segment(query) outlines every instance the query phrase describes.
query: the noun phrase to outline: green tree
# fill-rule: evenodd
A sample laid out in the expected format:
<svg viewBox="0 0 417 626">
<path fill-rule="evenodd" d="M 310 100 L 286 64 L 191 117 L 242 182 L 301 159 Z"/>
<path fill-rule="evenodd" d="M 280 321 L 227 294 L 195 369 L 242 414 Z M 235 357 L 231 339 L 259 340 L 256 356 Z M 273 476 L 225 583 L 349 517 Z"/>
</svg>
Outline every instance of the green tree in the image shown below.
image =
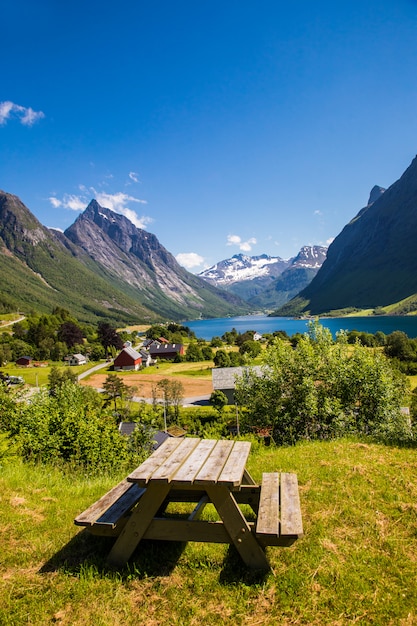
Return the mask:
<svg viewBox="0 0 417 626">
<path fill-rule="evenodd" d="M 230 358 L 228 354 L 225 350 L 219 349 L 216 353 L 213 360 L 214 360 L 214 365 L 217 367 L 230 367 Z"/>
<path fill-rule="evenodd" d="M 122 379 L 117 376 L 117 374 L 109 374 L 106 378 L 103 384 L 103 387 L 107 395 L 107 402 L 114 401 L 114 411 L 117 415 L 117 398 L 123 398 L 126 392 L 127 387 L 126 386 Z"/>
<path fill-rule="evenodd" d="M 215 409 L 221 414 L 224 407 L 228 404 L 228 400 L 226 396 L 222 391 L 217 389 L 213 391 L 210 397 L 210 402 Z"/>
<path fill-rule="evenodd" d="M 356 344 L 351 348 L 342 332 L 334 343 L 329 330 L 315 322 L 310 325 L 308 334 L 300 338 L 295 348 L 286 342 L 278 340 L 265 352 L 265 364 L 262 377 L 250 368 L 238 379 L 236 392 L 237 404 L 245 408 L 240 425 L 249 432 L 254 427 L 273 427 L 273 439 L 278 443 L 292 444 L 299 439 L 326 438 L 349 433 L 368 435 L 383 441 L 406 440 L 413 436 L 400 410 L 406 391 L 406 380 L 391 365 L 388 359 L 378 351 Z"/>
<path fill-rule="evenodd" d="M 240 354 L 245 354 L 251 358 L 256 358 L 260 354 L 262 350 L 261 346 L 259 342 L 252 339 L 244 341 L 240 346 L 239 349 Z"/>
<path fill-rule="evenodd" d="M 156 386 L 156 392 L 162 400 L 165 418 L 169 416 L 171 412 L 171 406 L 173 409 L 174 417 L 178 418 L 179 411 L 179 407 L 182 402 L 184 394 L 184 388 L 181 382 L 167 378 L 164 378 L 159 381 Z"/>
<path fill-rule="evenodd" d="M 70 349 L 77 344 L 83 344 L 83 332 L 81 328 L 75 323 L 69 320 L 62 323 L 58 330 L 58 339 L 66 344 Z"/>
<path fill-rule="evenodd" d="M 203 360 L 202 350 L 201 349 L 199 345 L 195 342 L 191 342 L 188 346 L 187 348 L 186 355 L 186 361 L 191 362 L 198 362 Z"/>
<path fill-rule="evenodd" d="M 121 349 L 123 347 L 123 343 L 121 339 L 114 328 L 109 324 L 105 322 L 100 322 L 98 325 L 98 331 L 97 329 L 98 338 L 103 347 L 105 351 L 106 359 L 109 353 L 109 348 L 113 347 L 117 349 Z"/>
<path fill-rule="evenodd" d="M 58 389 L 67 383 L 73 384 L 77 384 L 78 378 L 77 374 L 72 370 L 68 366 L 64 368 L 60 368 L 53 366 L 50 371 L 48 378 L 48 389 L 52 395 L 56 395 Z"/>
<path fill-rule="evenodd" d="M 208 361 L 209 361 L 213 360 L 214 354 L 213 350 L 210 346 L 206 345 L 204 346 L 203 346 L 201 350 L 202 354 L 203 360 Z"/>
</svg>

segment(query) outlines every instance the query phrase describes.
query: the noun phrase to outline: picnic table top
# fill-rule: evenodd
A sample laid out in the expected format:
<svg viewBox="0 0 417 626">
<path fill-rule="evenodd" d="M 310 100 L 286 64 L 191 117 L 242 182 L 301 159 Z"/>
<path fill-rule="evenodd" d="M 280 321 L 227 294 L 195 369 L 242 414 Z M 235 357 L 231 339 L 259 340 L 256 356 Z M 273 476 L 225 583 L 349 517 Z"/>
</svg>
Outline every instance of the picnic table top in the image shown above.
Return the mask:
<svg viewBox="0 0 417 626">
<path fill-rule="evenodd" d="M 249 455 L 251 444 L 246 441 L 216 440 L 193 438 L 175 439 L 171 438 L 167 440 L 147 459 L 126 478 L 130 482 L 134 482 L 143 487 L 147 486 L 151 483 L 170 483 L 171 486 L 182 487 L 193 485 L 212 485 L 217 484 L 233 488 L 241 485 L 247 459 Z"/>
</svg>

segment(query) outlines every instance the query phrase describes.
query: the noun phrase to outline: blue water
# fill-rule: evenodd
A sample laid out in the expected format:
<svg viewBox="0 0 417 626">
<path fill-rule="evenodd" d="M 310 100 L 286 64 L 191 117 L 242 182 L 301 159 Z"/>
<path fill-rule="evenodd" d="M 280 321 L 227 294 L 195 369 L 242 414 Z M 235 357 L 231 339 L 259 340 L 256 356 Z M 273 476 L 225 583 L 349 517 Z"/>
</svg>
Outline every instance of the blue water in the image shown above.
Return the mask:
<svg viewBox="0 0 417 626">
<path fill-rule="evenodd" d="M 200 338 L 208 340 L 215 336 L 221 336 L 227 331 L 231 331 L 234 327 L 240 334 L 250 329 L 263 334 L 283 330 L 290 336 L 299 332 L 304 334 L 308 329 L 308 320 L 279 317 L 270 317 L 263 315 L 253 315 L 228 318 L 220 318 L 204 320 L 193 320 L 184 323 Z M 406 317 L 392 316 L 378 316 L 374 317 L 330 318 L 320 318 L 320 323 L 331 331 L 333 336 L 341 329 L 348 331 L 353 330 L 364 331 L 374 334 L 378 331 L 389 334 L 397 330 L 405 332 L 409 338 L 417 338 L 417 316 Z"/>
</svg>

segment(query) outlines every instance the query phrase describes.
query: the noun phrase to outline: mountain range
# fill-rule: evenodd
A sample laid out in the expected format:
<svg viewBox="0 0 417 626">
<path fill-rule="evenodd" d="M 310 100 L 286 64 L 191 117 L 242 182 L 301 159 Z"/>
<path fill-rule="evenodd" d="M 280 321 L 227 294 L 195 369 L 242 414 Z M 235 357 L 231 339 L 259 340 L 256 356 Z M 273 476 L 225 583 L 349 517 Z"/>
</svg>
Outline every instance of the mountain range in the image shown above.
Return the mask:
<svg viewBox="0 0 417 626">
<path fill-rule="evenodd" d="M 216 317 L 249 312 L 249 306 L 233 294 L 216 288 L 197 276 L 186 271 L 152 234 L 137 228 L 125 217 L 101 206 L 93 199 L 86 209 L 64 233 L 44 227 L 16 195 L 0 192 L 0 311 L 19 310 L 26 312 L 32 310 L 49 313 L 56 307 L 65 307 L 83 322 L 104 319 L 120 324 L 140 321 L 151 322 L 165 319 L 180 320 L 196 317 Z"/>
<path fill-rule="evenodd" d="M 346 225 L 327 250 L 319 246 L 304 246 L 296 257 L 287 260 L 265 255 L 254 257 L 239 255 L 218 263 L 197 276 L 186 271 L 151 233 L 137 228 L 125 217 L 101 206 L 94 199 L 64 233 L 43 226 L 17 196 L 0 191 L 0 312 L 16 311 L 50 313 L 56 307 L 66 308 L 81 321 L 107 320 L 118 324 L 240 315 L 258 310 L 273 310 L 275 315 L 338 314 L 367 309 L 375 313 L 404 314 L 417 312 L 417 156 L 398 181 L 386 189 L 376 186 L 372 189 L 367 205 Z"/>
<path fill-rule="evenodd" d="M 329 247 L 326 260 L 310 284 L 288 303 L 276 311 L 277 315 L 313 314 L 314 315 L 331 312 L 338 314 L 354 309 L 370 309 L 377 313 L 404 314 L 417 311 L 417 256 L 416 252 L 417 230 L 417 156 L 400 178 L 387 189 L 374 186 L 367 205 L 347 224 Z"/>
<path fill-rule="evenodd" d="M 283 304 L 298 293 L 311 282 L 326 258 L 327 248 L 320 246 L 303 246 L 297 256 L 286 260 L 279 257 L 272 257 L 267 255 L 253 256 L 239 254 L 220 262 L 202 272 L 198 275 L 215 286 L 221 287 L 245 300 L 255 309 L 272 309 Z"/>
</svg>

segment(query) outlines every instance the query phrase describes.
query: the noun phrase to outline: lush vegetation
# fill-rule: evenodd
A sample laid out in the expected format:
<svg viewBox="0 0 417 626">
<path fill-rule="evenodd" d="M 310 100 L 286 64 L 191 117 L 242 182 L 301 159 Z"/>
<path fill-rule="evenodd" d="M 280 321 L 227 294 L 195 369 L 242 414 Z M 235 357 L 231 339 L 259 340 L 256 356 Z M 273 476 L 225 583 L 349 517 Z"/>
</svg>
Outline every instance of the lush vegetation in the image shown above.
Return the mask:
<svg viewBox="0 0 417 626">
<path fill-rule="evenodd" d="M 103 394 L 77 384 L 73 368 L 49 368 L 47 386 L 35 395 L 27 396 L 27 390 L 0 385 L 0 514 L 3 520 L 0 601 L 0 623 L 13 625 L 57 623 L 71 625 L 157 624 L 207 625 L 344 624 L 353 622 L 383 624 L 410 624 L 417 620 L 416 553 L 415 417 L 417 413 L 417 396 L 411 396 L 411 417 L 406 419 L 399 409 L 409 399 L 405 376 L 397 368 L 414 361 L 414 342 L 401 336 L 340 335 L 336 341 L 317 323 L 311 324 L 309 334 L 288 339 L 282 332 L 264 338 L 262 357 L 266 376 L 260 380 L 248 369 L 238 388 L 239 407 L 228 406 L 222 392 L 212 393 L 212 406 L 185 408 L 181 406 L 181 377 L 171 378 L 169 371 L 208 367 L 196 362 L 162 364 L 160 371 L 167 375 L 156 389 L 154 403 L 132 402 L 133 389 L 116 373 L 108 373 Z M 225 437 L 239 424 L 244 438 L 254 441 L 248 469 L 258 482 L 265 471 L 294 471 L 298 475 L 305 534 L 292 548 L 268 548 L 273 571 L 262 578 L 246 570 L 232 547 L 200 543 L 184 545 L 144 543 L 127 566 L 115 573 L 104 563 L 112 540 L 90 536 L 74 527 L 73 518 L 109 489 L 149 454 L 155 429 L 179 424 L 191 435 L 216 438 Z M 50 328 L 66 342 L 71 336 L 87 345 L 99 344 L 103 353 L 121 336 L 111 328 L 87 328 L 54 312 L 57 320 L 35 318 L 16 330 L 27 340 L 43 342 Z M 182 338 L 190 346 L 239 355 L 249 364 L 249 355 L 240 348 L 254 339 L 252 330 L 247 337 L 236 333 L 212 340 L 209 345 L 188 334 L 187 328 L 158 328 L 169 340 Z M 265 447 L 250 433 L 271 425 L 275 442 L 294 445 Z M 120 418 L 141 422 L 131 438 L 121 436 L 117 427 Z M 214 516 L 209 505 L 203 515 Z"/>
<path fill-rule="evenodd" d="M 126 339 L 134 340 L 138 334 L 135 330 L 131 333 L 119 332 L 110 324 L 104 321 L 94 325 L 81 323 L 65 309 L 58 307 L 53 310 L 52 314 L 33 314 L 13 325 L 13 332 L 6 328 L 0 336 L 0 367 L 15 361 L 22 356 L 32 357 L 36 361 L 43 361 L 50 360 L 56 362 L 62 361 L 69 354 L 80 353 L 95 361 L 99 360 L 110 354 L 115 355 Z"/>
<path fill-rule="evenodd" d="M 241 420 L 242 431 L 268 427 L 272 429 L 274 441 L 280 444 L 292 444 L 301 439 L 325 439 L 351 434 L 360 435 L 384 442 L 414 444 L 416 433 L 410 419 L 401 412 L 401 408 L 406 401 L 408 389 L 406 379 L 381 351 L 364 347 L 358 342 L 349 345 L 346 335 L 342 332 L 334 342 L 331 333 L 317 322 L 311 322 L 308 333 L 298 339 L 294 348 L 288 341 L 277 339 L 269 346 L 264 356 L 264 366 L 261 377 L 255 370 L 248 369 L 239 379 L 236 394 L 238 406 L 243 408 Z"/>
</svg>

